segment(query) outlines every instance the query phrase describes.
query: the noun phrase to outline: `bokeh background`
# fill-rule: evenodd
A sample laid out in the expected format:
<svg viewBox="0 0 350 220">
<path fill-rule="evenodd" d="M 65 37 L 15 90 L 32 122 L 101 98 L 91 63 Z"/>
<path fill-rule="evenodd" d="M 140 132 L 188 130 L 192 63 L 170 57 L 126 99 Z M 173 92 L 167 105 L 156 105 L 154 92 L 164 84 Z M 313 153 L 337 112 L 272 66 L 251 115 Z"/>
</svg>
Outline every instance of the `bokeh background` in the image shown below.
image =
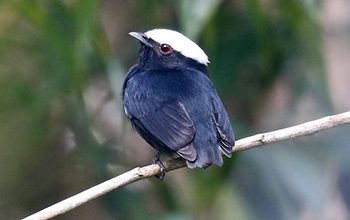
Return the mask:
<svg viewBox="0 0 350 220">
<path fill-rule="evenodd" d="M 145 31 L 158 27 L 166 27 L 180 31 L 198 43 L 206 52 L 211 62 L 209 66 L 210 77 L 226 107 L 238 139 L 254 134 L 286 127 L 350 109 L 350 1 L 346 0 L 157 0 L 124 1 L 119 0 L 18 0 L 0 2 L 0 219 L 19 219 L 137 166 L 148 165 L 156 152 L 138 136 L 124 116 L 121 101 L 121 86 L 129 67 L 137 61 L 139 42 L 127 35 L 131 31 Z M 185 168 L 167 174 L 164 182 L 153 178 L 138 182 L 105 195 L 55 219 L 149 219 L 184 220 L 205 219 L 350 219 L 350 126 L 344 126 L 316 134 L 234 154 L 233 159 L 226 159 L 223 167 L 211 167 L 206 170 Z"/>
</svg>

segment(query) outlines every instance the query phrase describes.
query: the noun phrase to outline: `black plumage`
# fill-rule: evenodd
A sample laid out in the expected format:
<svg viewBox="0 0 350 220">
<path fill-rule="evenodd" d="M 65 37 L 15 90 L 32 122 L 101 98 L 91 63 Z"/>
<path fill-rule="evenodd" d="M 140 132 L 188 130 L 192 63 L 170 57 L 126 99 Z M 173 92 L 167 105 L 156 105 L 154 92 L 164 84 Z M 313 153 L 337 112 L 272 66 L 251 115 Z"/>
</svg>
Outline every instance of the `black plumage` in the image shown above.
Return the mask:
<svg viewBox="0 0 350 220">
<path fill-rule="evenodd" d="M 124 83 L 122 92 L 125 112 L 127 116 L 140 135 L 154 148 L 159 152 L 171 155 L 176 154 L 185 159 L 189 168 L 199 167 L 205 168 L 213 164 L 221 166 L 223 162 L 220 150 L 227 156 L 231 157 L 232 148 L 234 144 L 234 136 L 227 113 L 213 85 L 207 76 L 206 63 L 200 62 L 194 57 L 188 57 L 171 45 L 171 39 L 169 45 L 162 42 L 158 42 L 146 34 L 133 32 L 131 35 L 141 40 L 140 61 L 130 69 Z M 163 30 L 164 37 L 171 33 L 174 31 Z"/>
</svg>

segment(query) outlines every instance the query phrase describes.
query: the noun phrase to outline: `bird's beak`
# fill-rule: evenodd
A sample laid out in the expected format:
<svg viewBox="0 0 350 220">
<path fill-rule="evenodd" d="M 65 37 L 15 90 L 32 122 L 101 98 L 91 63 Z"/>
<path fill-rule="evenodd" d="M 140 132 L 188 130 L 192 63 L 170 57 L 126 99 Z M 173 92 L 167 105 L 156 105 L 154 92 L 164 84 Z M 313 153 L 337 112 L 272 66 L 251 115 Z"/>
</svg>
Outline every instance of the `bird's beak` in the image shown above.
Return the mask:
<svg viewBox="0 0 350 220">
<path fill-rule="evenodd" d="M 142 43 L 148 47 L 154 47 L 149 43 L 148 38 L 144 33 L 140 32 L 131 32 L 128 34 L 135 38 L 139 40 Z"/>
</svg>

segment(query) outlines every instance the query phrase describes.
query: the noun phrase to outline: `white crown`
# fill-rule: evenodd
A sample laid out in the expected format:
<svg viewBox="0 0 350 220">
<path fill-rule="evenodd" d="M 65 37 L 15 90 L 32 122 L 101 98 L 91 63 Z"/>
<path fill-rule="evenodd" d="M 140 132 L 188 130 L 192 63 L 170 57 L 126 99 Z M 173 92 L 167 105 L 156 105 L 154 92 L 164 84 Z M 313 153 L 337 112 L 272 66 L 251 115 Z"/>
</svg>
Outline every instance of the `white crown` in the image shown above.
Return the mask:
<svg viewBox="0 0 350 220">
<path fill-rule="evenodd" d="M 164 29 L 156 29 L 148 31 L 145 34 L 146 36 L 161 44 L 166 44 L 170 45 L 173 49 L 179 52 L 183 55 L 189 58 L 191 58 L 197 61 L 202 64 L 207 65 L 208 65 L 209 61 L 207 56 L 204 52 L 198 45 L 182 34 L 178 32 L 172 30 Z"/>
</svg>

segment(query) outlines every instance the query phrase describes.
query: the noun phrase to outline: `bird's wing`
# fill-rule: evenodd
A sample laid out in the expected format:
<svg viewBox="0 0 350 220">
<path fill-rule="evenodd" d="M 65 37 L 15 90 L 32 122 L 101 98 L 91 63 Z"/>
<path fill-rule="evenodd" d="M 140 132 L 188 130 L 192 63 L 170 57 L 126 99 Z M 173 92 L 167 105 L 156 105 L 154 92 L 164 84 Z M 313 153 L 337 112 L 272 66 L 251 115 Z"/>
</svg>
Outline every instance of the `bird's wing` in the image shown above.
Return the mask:
<svg viewBox="0 0 350 220">
<path fill-rule="evenodd" d="M 136 119 L 147 131 L 152 136 L 172 150 L 177 152 L 181 156 L 187 160 L 194 161 L 197 155 L 192 142 L 195 135 L 195 129 L 194 124 L 182 103 L 178 101 L 174 101 L 165 103 L 158 103 L 154 100 L 147 102 L 138 102 L 126 103 L 125 110 L 128 116 L 131 120 Z"/>
<path fill-rule="evenodd" d="M 226 156 L 231 157 L 232 153 L 232 149 L 235 143 L 235 139 L 233 131 L 226 111 L 219 97 L 217 96 L 212 100 L 213 108 L 213 118 L 215 123 L 219 141 L 220 147 L 222 151 Z"/>
</svg>

